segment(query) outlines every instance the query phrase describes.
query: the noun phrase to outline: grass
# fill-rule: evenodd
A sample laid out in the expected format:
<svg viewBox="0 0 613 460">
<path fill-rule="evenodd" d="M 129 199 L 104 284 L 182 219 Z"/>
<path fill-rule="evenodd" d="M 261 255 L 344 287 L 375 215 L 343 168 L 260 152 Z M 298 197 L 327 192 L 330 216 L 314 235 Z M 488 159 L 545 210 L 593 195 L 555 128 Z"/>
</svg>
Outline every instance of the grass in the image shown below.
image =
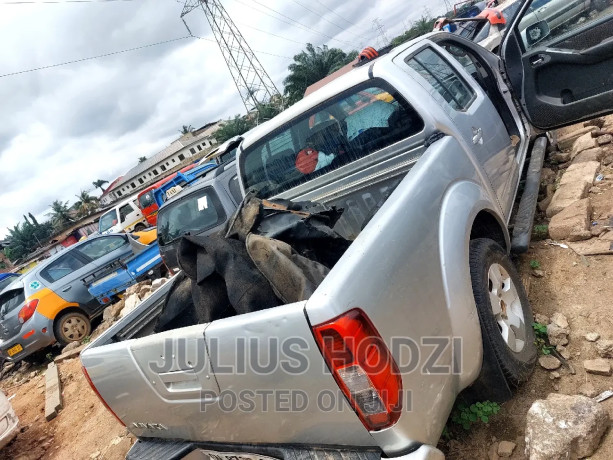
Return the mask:
<svg viewBox="0 0 613 460">
<path fill-rule="evenodd" d="M 544 355 L 550 355 L 554 348 L 553 346 L 549 344 L 548 336 L 547 331 L 547 326 L 541 323 L 535 322 L 532 325 L 535 332 L 535 344 L 540 352 Z"/>
<path fill-rule="evenodd" d="M 533 269 L 540 269 L 541 267 L 541 265 L 539 261 L 537 260 L 531 260 L 530 263 L 530 267 Z"/>
</svg>

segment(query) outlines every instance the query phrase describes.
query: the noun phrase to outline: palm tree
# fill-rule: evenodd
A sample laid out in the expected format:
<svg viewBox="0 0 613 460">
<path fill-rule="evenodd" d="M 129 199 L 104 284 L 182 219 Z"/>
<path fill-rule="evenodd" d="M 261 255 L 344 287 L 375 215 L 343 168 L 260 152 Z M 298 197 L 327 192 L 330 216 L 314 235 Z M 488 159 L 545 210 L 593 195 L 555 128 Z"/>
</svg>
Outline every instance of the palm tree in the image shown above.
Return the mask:
<svg viewBox="0 0 613 460">
<path fill-rule="evenodd" d="M 147 160 L 147 157 L 145 156 L 141 156 L 140 158 L 139 156 L 139 160 L 138 158 L 139 163 L 142 163 Z"/>
<path fill-rule="evenodd" d="M 290 73 L 284 80 L 284 92 L 288 99 L 288 104 L 293 104 L 302 98 L 307 87 L 331 74 L 353 60 L 357 57 L 357 52 L 353 52 L 348 54 L 337 48 L 329 48 L 325 45 L 315 48 L 310 42 L 305 50 L 294 56 L 294 62 L 288 66 Z"/>
<path fill-rule="evenodd" d="M 241 117 L 240 115 L 236 115 L 233 119 L 227 119 L 213 135 L 216 141 L 220 144 L 233 137 L 243 134 L 254 126 L 253 121 L 245 117 Z"/>
<path fill-rule="evenodd" d="M 51 217 L 51 220 L 54 230 L 59 231 L 64 228 L 73 221 L 70 215 L 70 210 L 68 206 L 68 201 L 64 202 L 59 200 L 55 200 L 51 205 L 51 212 L 46 214 Z"/>
<path fill-rule="evenodd" d="M 87 191 L 81 191 L 79 195 L 74 195 L 78 198 L 73 207 L 81 218 L 90 214 L 97 209 L 98 205 L 98 200 L 94 197 L 90 195 Z"/>
<path fill-rule="evenodd" d="M 106 190 L 102 187 L 105 183 L 109 183 L 108 181 L 99 179 L 93 182 L 92 181 L 93 186 L 97 188 L 100 188 L 103 194 L 105 191 Z"/>
<path fill-rule="evenodd" d="M 183 125 L 181 129 L 182 130 L 179 130 L 182 135 L 189 134 L 187 133 L 192 133 L 194 130 L 195 129 L 191 126 L 193 125 Z"/>
</svg>

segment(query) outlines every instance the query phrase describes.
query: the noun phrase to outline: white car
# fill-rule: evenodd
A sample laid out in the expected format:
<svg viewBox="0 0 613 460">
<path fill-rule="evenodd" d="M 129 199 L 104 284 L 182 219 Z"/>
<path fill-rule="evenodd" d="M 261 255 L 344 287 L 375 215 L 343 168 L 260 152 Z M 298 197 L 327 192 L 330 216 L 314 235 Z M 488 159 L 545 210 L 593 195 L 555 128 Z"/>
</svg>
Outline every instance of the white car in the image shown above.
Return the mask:
<svg viewBox="0 0 613 460">
<path fill-rule="evenodd" d="M 4 393 L 0 389 L 0 449 L 4 448 L 8 444 L 14 439 L 18 432 L 19 428 L 19 422 L 10 402 Z"/>
</svg>

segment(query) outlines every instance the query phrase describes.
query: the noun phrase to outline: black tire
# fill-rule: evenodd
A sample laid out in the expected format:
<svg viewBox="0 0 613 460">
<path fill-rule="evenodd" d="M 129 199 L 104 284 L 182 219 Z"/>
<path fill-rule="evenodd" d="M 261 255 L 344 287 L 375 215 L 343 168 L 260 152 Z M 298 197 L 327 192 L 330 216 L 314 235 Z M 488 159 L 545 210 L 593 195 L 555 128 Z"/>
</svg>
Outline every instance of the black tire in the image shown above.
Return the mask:
<svg viewBox="0 0 613 460">
<path fill-rule="evenodd" d="M 483 336 L 488 338 L 495 356 L 507 380 L 510 387 L 516 387 L 527 380 L 533 371 L 537 356 L 534 331 L 532 325 L 534 321 L 532 311 L 521 279 L 509 256 L 495 241 L 485 238 L 471 240 L 469 259 L 472 286 Z M 517 337 L 523 337 L 523 347 L 519 349 L 511 349 L 503 337 L 502 320 L 507 317 L 508 306 L 501 299 L 498 308 L 503 308 L 497 319 L 494 313 L 490 296 L 497 295 L 490 281 L 490 268 L 501 267 L 505 271 L 511 282 L 506 285 L 507 290 L 515 288 L 516 298 L 519 302 L 513 302 L 515 312 L 520 310 L 523 315 L 523 328 L 513 328 L 517 333 Z M 521 343 L 517 340 L 514 345 L 519 348 Z M 500 284 L 505 291 L 505 281 Z"/>
<path fill-rule="evenodd" d="M 147 228 L 142 224 L 137 224 L 134 228 L 134 232 L 139 232 L 144 230 Z"/>
<path fill-rule="evenodd" d="M 54 323 L 54 331 L 55 339 L 63 346 L 64 346 L 74 341 L 81 341 L 91 333 L 91 323 L 87 315 L 77 311 L 69 311 L 57 317 Z"/>
</svg>

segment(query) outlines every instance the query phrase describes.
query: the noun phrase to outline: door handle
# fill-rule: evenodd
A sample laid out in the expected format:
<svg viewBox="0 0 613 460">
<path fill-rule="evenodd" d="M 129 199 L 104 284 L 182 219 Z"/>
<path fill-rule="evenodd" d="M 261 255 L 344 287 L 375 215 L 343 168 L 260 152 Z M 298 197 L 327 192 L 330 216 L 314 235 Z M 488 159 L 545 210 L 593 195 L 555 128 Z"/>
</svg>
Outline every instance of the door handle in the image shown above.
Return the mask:
<svg viewBox="0 0 613 460">
<path fill-rule="evenodd" d="M 545 56 L 541 55 L 535 55 L 537 56 L 533 56 L 530 60 L 531 65 L 533 66 L 537 66 L 545 62 Z"/>
<path fill-rule="evenodd" d="M 483 145 L 483 135 L 482 128 L 478 127 L 480 128 L 473 127 L 472 129 L 473 139 L 472 137 L 473 144 L 478 145 Z"/>
<path fill-rule="evenodd" d="M 63 287 L 61 291 L 63 292 L 67 292 L 71 290 L 72 286 L 71 285 L 67 285 L 69 286 L 65 286 L 64 289 Z"/>
</svg>

